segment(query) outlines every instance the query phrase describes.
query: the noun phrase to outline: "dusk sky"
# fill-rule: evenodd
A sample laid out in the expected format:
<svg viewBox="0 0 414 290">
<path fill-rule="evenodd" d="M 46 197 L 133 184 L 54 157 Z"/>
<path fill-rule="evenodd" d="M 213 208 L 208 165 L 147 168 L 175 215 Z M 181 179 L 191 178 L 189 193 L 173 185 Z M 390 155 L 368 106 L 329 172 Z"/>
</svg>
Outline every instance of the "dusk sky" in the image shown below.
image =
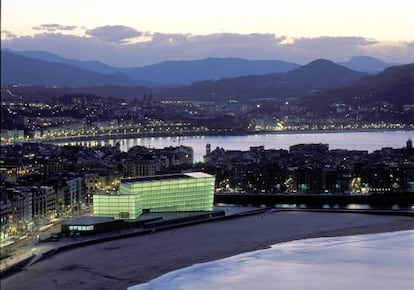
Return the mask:
<svg viewBox="0 0 414 290">
<path fill-rule="evenodd" d="M 2 0 L 1 28 L 2 48 L 21 50 L 41 50 L 56 53 L 65 57 L 88 60 L 99 60 L 115 66 L 137 66 L 155 63 L 166 60 L 202 59 L 208 57 L 237 57 L 249 59 L 278 59 L 304 64 L 319 57 L 338 61 L 346 60 L 353 56 L 368 55 L 390 62 L 406 63 L 414 62 L 414 1 L 410 0 L 329 0 L 299 0 L 279 1 L 255 0 L 199 1 L 183 0 L 167 1 L 157 0 L 145 1 L 123 0 Z"/>
</svg>

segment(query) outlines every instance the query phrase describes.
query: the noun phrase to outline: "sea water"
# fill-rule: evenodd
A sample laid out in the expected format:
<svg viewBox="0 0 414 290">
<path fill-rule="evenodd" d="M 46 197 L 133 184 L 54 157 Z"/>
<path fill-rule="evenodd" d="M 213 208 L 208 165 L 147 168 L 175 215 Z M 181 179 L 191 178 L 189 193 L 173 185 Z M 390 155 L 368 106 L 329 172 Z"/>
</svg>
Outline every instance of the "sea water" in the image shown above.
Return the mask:
<svg viewBox="0 0 414 290">
<path fill-rule="evenodd" d="M 409 138 L 414 139 L 414 131 L 407 130 L 405 131 L 372 131 L 366 132 L 344 131 L 325 133 L 318 132 L 290 133 L 281 133 L 257 134 L 238 136 L 196 136 L 162 137 L 149 137 L 99 140 L 56 142 L 57 144 L 91 146 L 103 146 L 108 145 L 113 146 L 119 142 L 121 151 L 127 151 L 134 146 L 142 146 L 156 148 L 160 148 L 183 145 L 192 147 L 194 152 L 194 161 L 201 161 L 206 152 L 206 145 L 210 143 L 212 151 L 217 147 L 221 147 L 227 150 L 241 150 L 246 151 L 252 146 L 263 146 L 267 149 L 289 149 L 290 146 L 302 143 L 323 143 L 328 144 L 330 149 L 365 150 L 371 152 L 384 147 L 401 148 L 406 146 L 406 142 Z"/>
<path fill-rule="evenodd" d="M 346 290 L 353 289 L 414 289 L 414 230 L 388 233 L 307 239 L 277 244 L 268 249 L 246 253 L 216 261 L 198 264 L 166 274 L 145 284 L 130 286 L 128 290 L 171 289 L 189 290 L 230 289 L 313 289 L 317 290 L 326 289 Z"/>
</svg>

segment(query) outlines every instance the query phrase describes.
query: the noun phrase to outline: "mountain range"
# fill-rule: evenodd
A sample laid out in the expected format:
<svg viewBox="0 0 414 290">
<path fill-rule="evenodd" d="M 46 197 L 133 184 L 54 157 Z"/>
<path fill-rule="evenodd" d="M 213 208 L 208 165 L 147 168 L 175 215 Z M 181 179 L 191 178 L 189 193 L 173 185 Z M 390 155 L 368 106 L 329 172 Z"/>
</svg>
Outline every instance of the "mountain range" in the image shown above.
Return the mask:
<svg viewBox="0 0 414 290">
<path fill-rule="evenodd" d="M 398 66 L 388 68 L 381 72 L 375 75 L 365 76 L 351 86 L 329 90 L 322 92 L 318 98 L 309 101 L 315 106 L 325 106 L 330 103 L 337 102 L 343 102 L 354 105 L 368 104 L 373 105 L 379 102 L 386 102 L 400 108 L 403 105 L 414 105 L 414 63 L 406 65 Z"/>
<path fill-rule="evenodd" d="M 231 98 L 235 99 L 264 98 L 285 98 L 303 96 L 314 93 L 327 89 L 342 87 L 351 84 L 368 74 L 354 71 L 328 60 L 320 59 L 285 73 L 274 73 L 270 74 L 221 79 L 216 81 L 204 81 L 196 82 L 188 86 L 166 89 L 157 92 L 159 96 L 166 97 L 168 96 L 183 99 L 214 99 Z"/>
<path fill-rule="evenodd" d="M 60 71 L 68 71 L 70 66 L 75 74 L 74 68 L 105 75 L 110 77 L 116 75 L 118 78 L 107 78 L 107 85 L 144 85 L 153 87 L 166 85 L 170 86 L 175 85 L 189 84 L 198 81 L 211 79 L 215 80 L 227 77 L 235 77 L 245 75 L 258 75 L 279 72 L 286 72 L 298 67 L 298 64 L 275 60 L 249 60 L 234 58 L 207 58 L 202 60 L 176 61 L 167 61 L 152 65 L 140 67 L 118 68 L 96 61 L 84 61 L 64 58 L 55 54 L 39 51 L 30 51 L 20 52 L 8 50 L 2 50 L 2 59 L 4 59 L 6 64 L 10 63 L 9 58 L 13 58 L 13 62 L 20 64 L 29 59 L 38 61 L 36 65 L 46 69 L 52 62 L 55 66 L 54 69 Z M 84 86 L 84 81 L 75 82 L 76 78 L 71 76 L 71 81 L 64 84 L 53 79 L 54 85 L 79 86 Z M 1 83 L 5 84 L 18 81 L 14 75 L 10 76 L 5 72 L 4 79 Z M 34 85 L 46 85 L 37 79 L 32 80 L 25 78 L 19 83 L 26 83 Z M 56 71 L 49 71 L 43 70 L 40 72 L 44 74 L 44 79 L 50 79 L 48 75 L 49 73 L 56 76 Z M 2 62 L 2 70 L 8 69 L 12 69 L 16 72 L 19 67 L 4 67 Z M 30 73 L 31 63 L 24 68 L 27 73 Z M 97 74 L 93 74 L 92 79 L 96 78 Z M 93 86 L 97 83 L 92 83 L 88 86 Z M 124 80 L 117 79 L 122 76 Z M 58 70 L 57 64 L 61 65 Z M 45 62 L 42 65 L 39 61 Z M 69 77 L 66 73 L 64 77 Z"/>
<path fill-rule="evenodd" d="M 135 80 L 120 72 L 112 71 L 104 64 L 96 62 L 83 62 L 84 68 L 76 67 L 72 65 L 37 59 L 24 56 L 3 50 L 1 66 L 2 70 L 2 84 L 26 84 L 13 89 L 14 93 L 35 97 L 57 97 L 66 94 L 79 93 L 103 96 L 115 96 L 127 99 L 141 97 L 145 94 L 151 94 L 157 99 L 181 99 L 198 101 L 228 99 L 249 100 L 253 98 L 274 98 L 283 99 L 294 98 L 314 106 L 326 106 L 333 102 L 360 103 L 372 103 L 384 101 L 397 105 L 414 104 L 414 64 L 390 67 L 374 75 L 356 71 L 328 60 L 322 59 L 316 60 L 302 66 L 297 66 L 285 72 L 258 74 L 256 67 L 255 75 L 246 75 L 198 81 L 184 85 L 157 86 L 145 80 Z M 198 61 L 174 62 L 166 62 L 158 65 L 165 66 L 162 73 L 179 74 L 177 67 L 197 67 L 201 70 L 208 71 L 208 64 L 215 64 L 210 67 L 212 71 L 225 64 L 233 63 L 230 68 L 235 70 L 240 63 L 251 65 L 256 61 L 251 61 L 232 59 L 207 59 Z M 108 69 L 106 74 L 86 69 L 87 65 L 99 66 L 103 69 Z M 358 63 L 358 59 L 379 64 L 375 60 L 360 57 L 349 60 L 354 64 Z M 152 69 L 155 74 L 157 65 L 153 65 Z"/>
<path fill-rule="evenodd" d="M 7 84 L 20 84 L 27 85 L 50 86 L 64 86 L 77 87 L 100 86 L 111 84 L 123 86 L 128 86 L 139 85 L 138 81 L 135 82 L 123 74 L 120 73 L 106 74 L 95 72 L 64 64 L 40 60 L 19 55 L 4 51 L 1 51 L 1 79 L 2 85 Z"/>
<path fill-rule="evenodd" d="M 20 83 L 33 85 L 66 86 L 78 87 L 108 85 L 131 86 L 143 86 L 152 87 L 188 85 L 197 81 L 210 80 L 217 80 L 242 76 L 255 75 L 261 75 L 273 73 L 282 73 L 291 71 L 302 65 L 278 60 L 248 60 L 236 58 L 208 58 L 201 60 L 173 61 L 167 61 L 152 65 L 140 67 L 119 68 L 97 61 L 85 61 L 65 58 L 52 53 L 41 51 L 13 51 L 5 48 L 1 53 L 2 59 L 2 84 L 15 83 Z M 376 73 L 392 65 L 371 57 L 360 56 L 338 64 L 360 72 Z"/>
<path fill-rule="evenodd" d="M 375 74 L 381 72 L 387 68 L 393 66 L 403 65 L 402 64 L 396 63 L 386 63 L 383 61 L 373 57 L 365 56 L 355 56 L 345 62 L 336 62 L 339 64 L 356 71 L 365 72 L 371 74 Z"/>
</svg>

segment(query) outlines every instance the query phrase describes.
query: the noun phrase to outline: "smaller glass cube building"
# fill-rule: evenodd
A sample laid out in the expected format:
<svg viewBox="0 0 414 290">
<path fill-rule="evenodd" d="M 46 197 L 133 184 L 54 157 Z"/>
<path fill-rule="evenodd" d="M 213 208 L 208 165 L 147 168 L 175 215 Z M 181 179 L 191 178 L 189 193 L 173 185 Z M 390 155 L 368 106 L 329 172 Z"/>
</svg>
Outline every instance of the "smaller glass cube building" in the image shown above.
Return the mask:
<svg viewBox="0 0 414 290">
<path fill-rule="evenodd" d="M 125 219 L 134 219 L 142 213 L 141 203 L 138 201 L 140 200 L 138 195 L 130 194 L 112 194 L 114 195 L 106 194 L 95 194 L 93 202 L 94 216 L 98 216 L 111 217 Z"/>
<path fill-rule="evenodd" d="M 213 210 L 215 177 L 211 175 L 201 172 L 194 172 L 190 173 L 186 173 L 143 177 L 126 179 L 121 180 L 121 182 L 118 194 L 94 194 L 94 215 L 98 216 L 113 217 L 119 219 L 135 219 L 144 212 L 164 212 L 187 211 L 209 211 Z"/>
</svg>

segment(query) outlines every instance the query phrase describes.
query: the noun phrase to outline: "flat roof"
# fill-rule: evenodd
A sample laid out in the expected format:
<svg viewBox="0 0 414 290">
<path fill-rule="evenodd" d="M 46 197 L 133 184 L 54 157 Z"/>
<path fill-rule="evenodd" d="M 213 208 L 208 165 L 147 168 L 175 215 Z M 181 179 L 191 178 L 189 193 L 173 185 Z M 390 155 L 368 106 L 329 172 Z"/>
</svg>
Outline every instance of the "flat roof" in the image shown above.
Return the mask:
<svg viewBox="0 0 414 290">
<path fill-rule="evenodd" d="M 114 218 L 110 217 L 106 217 L 88 216 L 83 216 L 76 218 L 77 219 L 70 220 L 62 224 L 63 225 L 71 226 L 76 225 L 85 226 L 92 225 L 109 222 L 114 221 Z"/>
<path fill-rule="evenodd" d="M 195 178 L 201 178 L 212 177 L 214 176 L 203 172 L 191 172 L 189 173 L 184 173 L 185 175 Z"/>
<path fill-rule="evenodd" d="M 122 183 L 141 182 L 159 181 L 164 180 L 175 179 L 194 178 L 198 178 L 213 177 L 212 175 L 202 172 L 192 172 L 188 173 L 181 173 L 171 174 L 161 175 L 147 176 L 130 178 L 126 178 L 121 180 Z"/>
</svg>

